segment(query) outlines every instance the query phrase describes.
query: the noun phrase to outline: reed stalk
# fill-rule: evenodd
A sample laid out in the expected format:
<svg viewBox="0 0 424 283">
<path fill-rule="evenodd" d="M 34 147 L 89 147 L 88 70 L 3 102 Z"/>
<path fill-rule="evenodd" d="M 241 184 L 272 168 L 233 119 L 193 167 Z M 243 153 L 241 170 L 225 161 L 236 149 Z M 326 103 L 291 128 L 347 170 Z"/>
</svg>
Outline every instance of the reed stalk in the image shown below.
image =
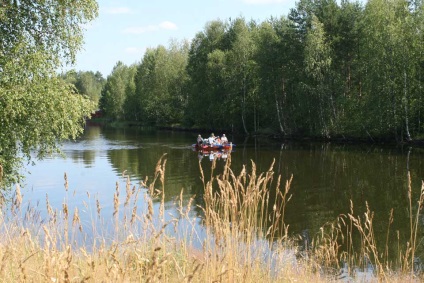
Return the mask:
<svg viewBox="0 0 424 283">
<path fill-rule="evenodd" d="M 184 199 L 183 189 L 175 202 L 174 216 L 165 210 L 166 174 L 166 159 L 163 155 L 156 165 L 151 183 L 147 178 L 137 186 L 133 186 L 128 175 L 122 175 L 126 195 L 120 200 L 120 182 L 115 183 L 115 191 L 110 206 L 113 210 L 109 216 L 96 196 L 91 205 L 89 193 L 81 209 L 70 206 L 69 183 L 65 174 L 65 198 L 61 209 L 53 208 L 46 194 L 45 216 L 41 217 L 35 209 L 23 209 L 25 199 L 17 185 L 13 199 L 3 207 L 0 216 L 0 276 L 2 282 L 243 282 L 318 282 L 339 281 L 338 273 L 346 262 L 348 271 L 354 280 L 356 266 L 364 265 L 368 260 L 376 269 L 374 281 L 398 282 L 423 279 L 414 272 L 414 260 L 419 241 L 419 221 L 424 199 L 424 183 L 415 209 L 413 205 L 410 176 L 408 182 L 411 235 L 405 250 L 401 250 L 400 238 L 397 233 L 399 257 L 402 272 L 391 268 L 389 251 L 390 231 L 393 220 L 393 209 L 390 213 L 384 248 L 379 251 L 374 229 L 374 214 L 367 203 L 365 213 L 357 215 L 351 201 L 349 213 L 339 215 L 335 220 L 324 224 L 318 232 L 309 239 L 302 239 L 303 245 L 297 245 L 297 238 L 290 236 L 285 217 L 285 211 L 290 200 L 293 176 L 285 182 L 273 172 L 273 162 L 267 171 L 259 174 L 253 161 L 237 174 L 231 169 L 231 156 L 227 160 L 223 172 L 218 175 L 214 172 L 216 164 L 212 163 L 212 172 L 208 181 L 200 167 L 203 188 L 202 225 L 198 225 L 198 216 L 192 213 L 195 202 L 195 196 Z M 23 214 L 30 221 L 22 222 Z M 354 239 L 359 236 L 359 243 Z"/>
</svg>

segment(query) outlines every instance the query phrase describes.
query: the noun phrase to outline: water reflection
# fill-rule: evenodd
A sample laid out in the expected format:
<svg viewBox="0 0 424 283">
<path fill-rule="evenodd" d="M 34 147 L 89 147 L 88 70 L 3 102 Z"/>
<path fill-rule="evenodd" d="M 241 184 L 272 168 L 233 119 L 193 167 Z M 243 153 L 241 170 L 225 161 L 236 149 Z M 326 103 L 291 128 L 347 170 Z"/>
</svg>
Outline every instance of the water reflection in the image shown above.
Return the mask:
<svg viewBox="0 0 424 283">
<path fill-rule="evenodd" d="M 351 199 L 355 216 L 362 215 L 366 209 L 366 202 L 374 213 L 374 221 L 376 237 L 380 246 L 385 246 L 390 209 L 394 208 L 394 220 L 389 237 L 389 243 L 401 241 L 406 242 L 410 235 L 408 203 L 407 194 L 408 190 L 407 171 L 411 172 L 413 200 L 417 200 L 420 193 L 421 181 L 424 177 L 423 150 L 416 148 L 370 146 L 366 145 L 355 146 L 315 143 L 282 143 L 266 140 L 230 137 L 237 145 L 236 149 L 231 155 L 232 169 L 237 175 L 245 165 L 249 171 L 254 160 L 258 172 L 266 171 L 275 159 L 274 171 L 286 180 L 293 175 L 292 191 L 293 197 L 287 206 L 285 216 L 292 235 L 308 230 L 312 238 L 324 223 L 335 220 L 338 215 L 349 213 Z M 130 128 L 122 129 L 112 129 L 96 127 L 89 127 L 82 138 L 76 142 L 65 143 L 63 149 L 68 159 L 57 157 L 37 162 L 37 166 L 27 168 L 33 173 L 27 177 L 26 187 L 34 190 L 28 193 L 35 202 L 49 193 L 50 201 L 59 208 L 63 199 L 63 173 L 67 173 L 72 189 L 83 196 L 86 192 L 99 195 L 103 203 L 110 203 L 104 207 L 105 213 L 111 213 L 112 200 L 116 182 L 124 182 L 121 174 L 125 171 L 135 185 L 146 179 L 152 180 L 156 164 L 163 154 L 167 154 L 165 177 L 165 195 L 166 207 L 173 209 L 175 199 L 183 189 L 186 200 L 195 195 L 192 212 L 194 216 L 203 214 L 197 205 L 203 205 L 202 194 L 203 190 L 199 162 L 207 181 L 211 175 L 212 161 L 216 163 L 216 175 L 221 173 L 228 153 L 200 153 L 191 149 L 191 145 L 195 140 L 198 133 L 191 133 L 164 131 L 145 131 Z M 392 255 L 397 253 L 397 245 L 391 244 L 389 248 Z M 423 248 L 419 246 L 418 255 L 422 258 Z M 424 217 L 419 224 L 424 226 Z M 424 235 L 420 231 L 419 239 Z"/>
<path fill-rule="evenodd" d="M 198 151 L 194 149 L 197 153 L 197 156 L 200 162 L 203 158 L 207 158 L 210 161 L 221 161 L 221 160 L 225 163 L 229 156 L 234 150 L 226 150 L 208 151 Z"/>
</svg>

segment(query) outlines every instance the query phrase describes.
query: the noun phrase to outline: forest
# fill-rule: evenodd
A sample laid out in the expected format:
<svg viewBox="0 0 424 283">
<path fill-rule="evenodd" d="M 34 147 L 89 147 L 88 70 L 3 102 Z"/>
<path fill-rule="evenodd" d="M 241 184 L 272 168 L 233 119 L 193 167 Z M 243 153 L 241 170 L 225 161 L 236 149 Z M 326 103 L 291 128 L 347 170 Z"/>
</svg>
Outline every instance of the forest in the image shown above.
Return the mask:
<svg viewBox="0 0 424 283">
<path fill-rule="evenodd" d="M 173 41 L 167 46 L 159 46 L 147 50 L 140 62 L 127 66 L 119 61 L 103 83 L 98 105 L 108 119 L 122 121 L 134 121 L 147 126 L 171 126 L 189 129 L 219 129 L 251 135 L 275 135 L 283 137 L 304 137 L 330 139 L 342 139 L 389 140 L 398 142 L 419 140 L 423 138 L 424 106 L 423 101 L 424 71 L 424 9 L 422 0 L 370 0 L 365 3 L 343 0 L 299 0 L 287 15 L 258 22 L 240 17 L 233 19 L 211 21 L 189 41 Z"/>
</svg>

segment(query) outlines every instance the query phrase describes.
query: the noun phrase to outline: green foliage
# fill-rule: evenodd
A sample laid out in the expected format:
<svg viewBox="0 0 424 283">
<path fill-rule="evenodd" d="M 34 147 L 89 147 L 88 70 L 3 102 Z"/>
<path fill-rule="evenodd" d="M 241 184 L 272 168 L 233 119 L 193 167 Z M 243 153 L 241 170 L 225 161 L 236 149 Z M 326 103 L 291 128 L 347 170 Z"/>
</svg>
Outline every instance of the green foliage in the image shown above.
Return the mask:
<svg viewBox="0 0 424 283">
<path fill-rule="evenodd" d="M 197 35 L 190 48 L 188 70 L 190 78 L 189 113 L 193 124 L 198 127 L 213 128 L 239 128 L 248 133 L 248 124 L 256 128 L 254 115 L 250 115 L 255 112 L 255 100 L 258 82 L 255 80 L 256 76 L 255 70 L 256 64 L 253 58 L 256 48 L 254 39 L 256 27 L 255 22 L 247 23 L 242 17 L 228 23 L 220 21 L 210 22 L 206 27 L 204 32 Z"/>
<path fill-rule="evenodd" d="M 102 108 L 106 116 L 114 120 L 124 119 L 126 116 L 125 99 L 126 101 L 127 95 L 131 90 L 130 81 L 131 83 L 134 79 L 136 68 L 135 64 L 129 67 L 123 63 L 119 61 L 114 67 L 111 74 L 107 77 L 105 87 L 102 89 L 101 98 L 99 102 L 101 110 Z"/>
<path fill-rule="evenodd" d="M 334 107 L 333 102 L 332 91 L 329 87 L 328 79 L 333 75 L 330 73 L 332 63 L 330 46 L 326 40 L 326 35 L 324 31 L 324 26 L 315 15 L 313 15 L 310 28 L 308 29 L 305 46 L 305 68 L 306 74 L 312 78 L 309 83 L 310 97 L 318 106 L 313 109 L 317 118 L 315 125 L 317 128 L 317 133 L 320 129 L 322 135 L 328 137 L 330 136 L 330 127 L 329 123 L 333 124 L 333 122 L 330 108 Z"/>
<path fill-rule="evenodd" d="M 140 112 L 137 116 L 138 120 L 145 124 L 154 125 L 169 125 L 181 122 L 184 116 L 187 102 L 187 94 L 185 90 L 188 78 L 186 70 L 188 55 L 188 42 L 173 42 L 168 49 L 163 46 L 147 50 L 141 62 L 137 68 L 137 73 L 135 79 L 135 93 L 138 98 L 138 103 Z"/>
<path fill-rule="evenodd" d="M 390 0 L 370 0 L 364 4 L 347 0 L 300 0 L 286 17 L 272 18 L 261 23 L 253 21 L 247 22 L 242 17 L 226 21 L 217 20 L 207 23 L 204 29 L 196 34 L 189 47 L 179 48 L 166 48 L 162 46 L 148 50 L 138 67 L 132 91 L 122 100 L 129 101 L 124 108 L 133 114 L 124 118 L 139 120 L 152 125 L 184 124 L 189 127 L 232 130 L 248 134 L 270 132 L 288 136 L 302 136 L 326 138 L 345 137 L 374 139 L 410 140 L 422 136 L 424 115 L 422 92 L 424 81 L 424 9 L 422 1 Z"/>
<path fill-rule="evenodd" d="M 423 29 L 422 22 L 423 18 L 422 9 L 422 2 L 417 10 L 405 0 L 392 0 L 388 6 L 385 1 L 373 0 L 368 2 L 364 12 L 364 40 L 362 56 L 366 61 L 367 75 L 364 79 L 364 107 L 372 114 L 367 126 L 374 135 L 385 135 L 389 133 L 399 140 L 404 139 L 410 140 L 412 133 L 418 133 L 422 131 L 420 110 L 416 108 L 417 102 L 421 100 L 422 93 L 421 88 L 423 81 L 422 76 L 423 66 L 419 64 L 422 60 Z"/>
<path fill-rule="evenodd" d="M 187 70 L 190 81 L 188 92 L 188 105 L 186 119 L 186 123 L 197 127 L 210 128 L 218 126 L 215 117 L 215 113 L 221 108 L 227 108 L 220 103 L 222 103 L 222 99 L 224 84 L 220 82 L 225 75 L 225 69 L 220 68 L 218 73 L 211 70 L 220 64 L 223 66 L 224 62 L 226 41 L 224 37 L 227 26 L 225 22 L 218 20 L 208 23 L 205 27 L 205 31 L 197 33 L 191 44 L 188 57 Z M 214 55 L 210 54 L 217 53 Z"/>
<path fill-rule="evenodd" d="M 62 75 L 62 76 L 66 82 L 73 84 L 78 92 L 78 93 L 86 96 L 93 102 L 97 105 L 99 101 L 101 94 L 102 89 L 105 84 L 105 80 L 100 72 L 95 73 L 91 71 L 85 71 L 87 72 L 81 71 L 77 72 L 72 70 Z"/>
<path fill-rule="evenodd" d="M 83 130 L 84 118 L 90 115 L 94 107 L 87 98 L 76 94 L 73 88 L 57 76 L 56 71 L 64 63 L 73 62 L 82 42 L 82 25 L 97 17 L 97 2 L 89 0 L 81 2 L 59 1 L 23 1 L 3 1 L 0 8 L 0 86 L 0 119 L 2 127 L 0 134 L 0 168 L 3 174 L 0 178 L 4 181 L 0 186 L 5 186 L 12 181 L 16 181 L 18 166 L 21 161 L 20 156 L 25 159 L 30 159 L 33 151 L 40 157 L 58 150 L 57 143 L 65 139 L 77 137 Z"/>
<path fill-rule="evenodd" d="M 323 25 L 316 16 L 313 16 L 311 26 L 307 34 L 305 46 L 305 64 L 306 72 L 311 75 L 314 80 L 319 81 L 323 81 L 326 75 L 329 70 L 331 65 L 330 48 L 327 43 Z"/>
</svg>

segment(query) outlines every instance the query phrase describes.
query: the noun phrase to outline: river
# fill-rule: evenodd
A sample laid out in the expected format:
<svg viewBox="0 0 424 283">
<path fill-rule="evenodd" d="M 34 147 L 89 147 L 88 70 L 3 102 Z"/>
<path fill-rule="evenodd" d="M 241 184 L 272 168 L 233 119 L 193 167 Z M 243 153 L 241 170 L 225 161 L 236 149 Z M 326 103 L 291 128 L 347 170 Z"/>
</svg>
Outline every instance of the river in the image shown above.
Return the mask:
<svg viewBox="0 0 424 283">
<path fill-rule="evenodd" d="M 237 175 L 245 164 L 249 171 L 253 160 L 259 172 L 267 171 L 274 160 L 274 172 L 285 180 L 293 176 L 291 191 L 292 197 L 286 208 L 285 221 L 289 225 L 289 233 L 295 235 L 307 231 L 313 235 L 318 232 L 321 226 L 342 214 L 347 214 L 350 210 L 350 200 L 354 204 L 354 215 L 363 215 L 367 202 L 375 217 L 374 221 L 376 237 L 385 243 L 390 210 L 394 208 L 394 220 L 391 234 L 395 235 L 398 230 L 402 240 L 409 238 L 408 170 L 411 174 L 414 207 L 415 206 L 424 176 L 424 150 L 419 148 L 373 145 L 346 145 L 326 143 L 302 142 L 282 142 L 266 139 L 246 139 L 226 133 L 236 146 L 231 154 L 231 167 Z M 122 174 L 130 177 L 132 184 L 136 185 L 147 177 L 151 180 L 158 160 L 166 153 L 165 190 L 166 210 L 171 211 L 175 209 L 174 202 L 182 190 L 186 199 L 195 195 L 192 214 L 201 217 L 202 196 L 203 186 L 200 177 L 199 160 L 206 177 L 210 175 L 212 162 L 210 156 L 201 156 L 190 147 L 195 141 L 198 133 L 167 131 L 147 131 L 133 128 L 117 129 L 91 126 L 86 128 L 84 135 L 76 141 L 64 143 L 62 147 L 65 156 L 56 156 L 37 161 L 32 165 L 27 166 L 22 190 L 28 202 L 42 209 L 47 195 L 51 206 L 60 208 L 64 199 L 71 205 L 77 206 L 88 196 L 95 196 L 100 200 L 104 212 L 112 214 L 113 206 L 113 197 L 117 183 L 124 191 L 126 178 Z M 224 157 L 213 156 L 217 159 L 215 171 L 219 174 L 225 163 Z M 65 172 L 68 180 L 68 193 L 64 189 L 64 176 Z M 419 238 L 424 235 L 420 229 Z M 206 136 L 210 133 L 200 133 Z"/>
</svg>

